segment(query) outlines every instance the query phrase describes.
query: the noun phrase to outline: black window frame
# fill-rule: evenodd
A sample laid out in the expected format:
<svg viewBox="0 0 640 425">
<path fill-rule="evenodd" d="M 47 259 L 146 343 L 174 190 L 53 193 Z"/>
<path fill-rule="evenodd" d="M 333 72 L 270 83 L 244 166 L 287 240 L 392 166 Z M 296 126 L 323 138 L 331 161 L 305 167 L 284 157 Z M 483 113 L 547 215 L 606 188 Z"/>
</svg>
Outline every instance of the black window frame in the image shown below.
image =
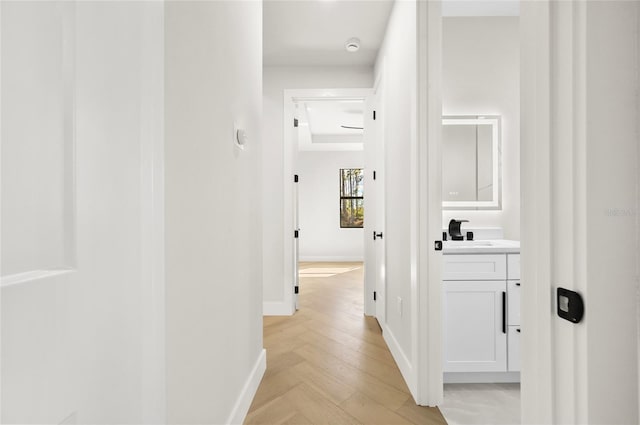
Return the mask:
<svg viewBox="0 0 640 425">
<path fill-rule="evenodd" d="M 361 196 L 345 196 L 343 192 L 344 171 L 351 170 L 360 170 L 360 175 L 363 180 L 364 178 L 364 168 L 340 168 L 339 171 L 339 220 L 340 228 L 364 228 L 364 180 L 362 182 L 363 188 Z M 349 201 L 352 200 L 362 200 L 362 208 L 363 212 L 362 217 L 362 223 L 359 225 L 343 225 L 343 201 Z"/>
</svg>

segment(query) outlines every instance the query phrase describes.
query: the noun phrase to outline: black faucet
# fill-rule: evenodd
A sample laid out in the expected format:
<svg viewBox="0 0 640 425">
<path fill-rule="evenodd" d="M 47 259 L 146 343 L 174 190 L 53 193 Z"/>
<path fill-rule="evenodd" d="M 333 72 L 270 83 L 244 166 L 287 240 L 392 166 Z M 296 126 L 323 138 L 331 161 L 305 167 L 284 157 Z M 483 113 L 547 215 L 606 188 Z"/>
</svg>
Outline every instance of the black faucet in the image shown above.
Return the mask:
<svg viewBox="0 0 640 425">
<path fill-rule="evenodd" d="M 458 241 L 464 240 L 464 238 L 461 231 L 461 224 L 464 222 L 468 222 L 468 220 L 460 220 L 452 219 L 449 223 L 449 235 L 451 236 L 451 240 Z"/>
</svg>

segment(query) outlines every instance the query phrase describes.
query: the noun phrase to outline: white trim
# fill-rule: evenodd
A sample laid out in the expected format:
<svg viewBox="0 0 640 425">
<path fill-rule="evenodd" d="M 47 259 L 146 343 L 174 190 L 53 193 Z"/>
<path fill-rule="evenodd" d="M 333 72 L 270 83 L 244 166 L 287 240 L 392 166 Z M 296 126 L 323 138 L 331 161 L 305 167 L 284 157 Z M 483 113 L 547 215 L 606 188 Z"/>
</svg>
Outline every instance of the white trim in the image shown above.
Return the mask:
<svg viewBox="0 0 640 425">
<path fill-rule="evenodd" d="M 416 394 L 416 372 L 406 354 L 398 342 L 388 325 L 384 324 L 383 327 L 383 337 L 405 381 L 411 393 L 412 394 Z"/>
<path fill-rule="evenodd" d="M 142 5 L 140 22 L 141 38 L 140 121 L 140 136 L 141 230 L 141 290 L 144 295 L 141 306 L 142 328 L 142 399 L 141 406 L 143 423 L 148 424 L 166 423 L 167 414 L 166 383 L 166 317 L 165 242 L 165 195 L 164 179 L 165 175 L 164 146 L 164 8 L 163 2 L 149 2 Z"/>
<path fill-rule="evenodd" d="M 521 5 L 521 63 L 520 68 L 521 94 L 520 109 L 521 121 L 520 134 L 521 156 L 521 203 L 530 207 L 521 210 L 521 238 L 522 322 L 523 332 L 521 344 L 521 415 L 523 423 L 554 423 L 554 359 L 552 347 L 552 315 L 548 312 L 553 311 L 551 292 L 551 208 L 549 192 L 551 186 L 550 175 L 550 148 L 551 117 L 550 104 L 551 82 L 550 78 L 551 60 L 551 20 L 550 1 L 524 1 Z M 537 286 L 536 282 L 546 283 Z"/>
<path fill-rule="evenodd" d="M 0 100 L 0 147 L 3 146 L 2 135 L 3 134 L 2 127 L 3 118 L 2 109 L 2 103 Z M 2 55 L 0 51 L 0 99 L 3 99 L 2 94 L 3 93 L 2 86 Z M 2 396 L 3 386 L 0 379 L 0 421 L 1 421 L 3 409 Z M 0 1 L 0 47 L 2 44 L 2 13 L 3 5 Z M 2 276 L 3 265 L 2 264 L 2 245 L 0 242 L 0 276 Z M 0 317 L 3 317 L 2 312 L 2 290 L 0 290 Z M 0 148 L 0 177 L 2 174 L 2 150 Z M 2 235 L 2 217 L 0 212 L 0 235 Z M 4 352 L 2 349 L 2 342 L 1 331 L 0 333 L 0 353 Z M 0 211 L 2 211 L 2 197 L 0 192 Z M 0 354 L 0 373 L 2 370 L 2 357 Z"/>
<path fill-rule="evenodd" d="M 468 372 L 470 373 L 462 372 L 444 372 L 444 382 L 447 383 L 520 383 L 520 372 Z"/>
<path fill-rule="evenodd" d="M 417 283 L 412 295 L 415 302 L 413 322 L 412 343 L 416 368 L 415 377 L 417 381 L 416 402 L 420 405 L 435 406 L 443 403 L 442 314 L 442 251 L 434 251 L 433 242 L 442 238 L 442 165 L 441 148 L 442 102 L 441 94 L 442 78 L 442 33 L 441 0 L 418 0 L 417 5 L 417 40 L 416 47 L 417 63 L 417 127 L 416 143 L 418 167 L 416 198 L 418 211 L 417 222 Z"/>
<path fill-rule="evenodd" d="M 263 316 L 290 316 L 294 314 L 295 310 L 288 301 L 263 301 Z"/>
<path fill-rule="evenodd" d="M 246 381 L 226 423 L 229 424 L 242 424 L 244 421 L 254 397 L 266 370 L 266 350 L 262 349 L 250 374 Z"/>
<path fill-rule="evenodd" d="M 300 261 L 305 262 L 364 262 L 364 256 L 303 256 L 305 257 L 300 257 Z"/>
</svg>

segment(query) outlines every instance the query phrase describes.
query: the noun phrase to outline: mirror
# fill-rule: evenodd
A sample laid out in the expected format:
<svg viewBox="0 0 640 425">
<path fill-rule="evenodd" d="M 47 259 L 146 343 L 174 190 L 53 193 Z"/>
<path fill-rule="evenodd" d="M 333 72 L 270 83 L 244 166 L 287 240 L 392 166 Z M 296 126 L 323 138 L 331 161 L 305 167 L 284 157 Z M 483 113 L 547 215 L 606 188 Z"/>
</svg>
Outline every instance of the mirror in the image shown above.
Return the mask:
<svg viewBox="0 0 640 425">
<path fill-rule="evenodd" d="M 442 196 L 443 202 L 443 209 L 449 210 L 468 209 L 501 209 L 500 116 L 479 115 L 477 116 L 444 116 L 442 130 L 443 162 L 442 166 L 443 188 Z"/>
</svg>

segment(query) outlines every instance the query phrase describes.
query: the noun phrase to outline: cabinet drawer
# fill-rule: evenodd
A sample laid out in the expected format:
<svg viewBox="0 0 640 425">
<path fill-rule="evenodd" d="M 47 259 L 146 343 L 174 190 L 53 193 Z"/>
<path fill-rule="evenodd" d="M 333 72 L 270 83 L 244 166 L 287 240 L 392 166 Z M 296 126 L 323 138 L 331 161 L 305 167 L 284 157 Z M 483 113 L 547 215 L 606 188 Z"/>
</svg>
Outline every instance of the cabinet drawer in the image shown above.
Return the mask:
<svg viewBox="0 0 640 425">
<path fill-rule="evenodd" d="M 521 330 L 520 326 L 508 326 L 508 372 L 520 372 L 520 330 Z"/>
<path fill-rule="evenodd" d="M 520 281 L 507 281 L 507 298 L 508 302 L 507 309 L 507 322 L 509 326 L 518 326 L 521 324 L 520 319 L 520 292 L 521 290 Z"/>
<path fill-rule="evenodd" d="M 520 254 L 507 254 L 507 267 L 508 279 L 520 279 Z"/>
<path fill-rule="evenodd" d="M 502 280 L 506 279 L 506 255 L 502 254 L 497 255 L 489 254 L 454 254 L 452 255 L 443 255 L 443 280 Z"/>
</svg>

